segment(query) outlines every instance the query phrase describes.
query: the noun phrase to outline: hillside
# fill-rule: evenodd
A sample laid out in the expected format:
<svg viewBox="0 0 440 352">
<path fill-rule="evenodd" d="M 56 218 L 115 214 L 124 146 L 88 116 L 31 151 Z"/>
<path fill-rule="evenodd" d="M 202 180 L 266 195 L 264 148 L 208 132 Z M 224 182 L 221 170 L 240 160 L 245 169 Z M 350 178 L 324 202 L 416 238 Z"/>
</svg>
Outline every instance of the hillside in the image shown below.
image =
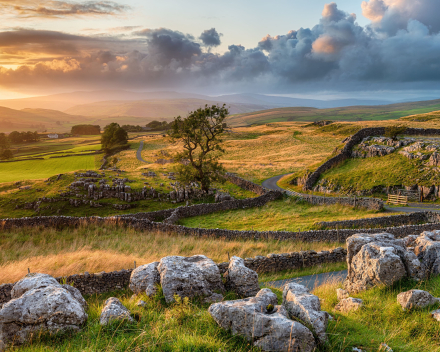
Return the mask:
<svg viewBox="0 0 440 352">
<path fill-rule="evenodd" d="M 287 121 L 312 121 L 328 119 L 332 120 L 349 121 L 378 120 L 385 120 L 396 119 L 410 115 L 428 113 L 440 109 L 440 99 L 434 100 L 402 103 L 376 106 L 354 106 L 324 109 L 304 108 L 277 108 L 263 111 L 259 111 L 231 116 L 229 120 L 230 124 L 235 125 L 258 124 L 270 122 Z"/>
<path fill-rule="evenodd" d="M 66 132 L 66 131 L 70 130 L 71 125 L 78 123 L 83 123 L 87 120 L 81 116 L 74 116 L 56 110 L 42 109 L 30 109 L 16 110 L 0 106 L 0 132 L 10 132 L 14 130 L 22 131 L 29 130 Z"/>
<path fill-rule="evenodd" d="M 194 99 L 191 98 L 187 99 L 155 100 L 123 101 L 119 100 L 113 101 L 104 101 L 80 105 L 64 110 L 68 114 L 88 116 L 107 116 L 111 117 L 128 116 L 151 118 L 171 118 L 180 115 L 185 115 L 189 112 L 204 106 L 206 104 L 211 105 L 220 103 L 216 100 Z M 232 114 L 244 113 L 267 108 L 267 105 L 245 104 L 240 104 L 234 103 L 230 105 L 230 110 Z"/>
</svg>

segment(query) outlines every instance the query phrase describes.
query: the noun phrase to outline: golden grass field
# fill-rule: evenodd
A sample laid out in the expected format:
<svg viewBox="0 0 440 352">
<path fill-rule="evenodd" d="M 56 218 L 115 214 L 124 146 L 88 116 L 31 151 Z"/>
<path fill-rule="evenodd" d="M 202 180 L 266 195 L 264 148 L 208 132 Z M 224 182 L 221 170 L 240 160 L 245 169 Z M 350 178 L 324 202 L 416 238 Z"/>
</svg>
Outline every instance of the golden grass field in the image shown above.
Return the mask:
<svg viewBox="0 0 440 352">
<path fill-rule="evenodd" d="M 133 268 L 135 260 L 140 265 L 159 260 L 164 256 L 175 255 L 189 256 L 199 254 L 203 254 L 218 262 L 228 261 L 228 254 L 243 257 L 253 257 L 257 255 L 266 255 L 270 253 L 282 253 L 303 250 L 326 250 L 338 247 L 341 243 L 305 243 L 300 241 L 252 240 L 229 240 L 210 238 L 201 238 L 181 236 L 166 233 L 142 231 L 108 225 L 101 227 L 90 225 L 73 229 L 65 229 L 61 230 L 36 228 L 26 228 L 3 231 L 0 240 L 0 283 L 14 282 L 25 276 L 29 267 L 32 272 L 43 272 L 55 276 L 61 276 L 88 271 L 92 272 L 109 271 Z"/>
</svg>

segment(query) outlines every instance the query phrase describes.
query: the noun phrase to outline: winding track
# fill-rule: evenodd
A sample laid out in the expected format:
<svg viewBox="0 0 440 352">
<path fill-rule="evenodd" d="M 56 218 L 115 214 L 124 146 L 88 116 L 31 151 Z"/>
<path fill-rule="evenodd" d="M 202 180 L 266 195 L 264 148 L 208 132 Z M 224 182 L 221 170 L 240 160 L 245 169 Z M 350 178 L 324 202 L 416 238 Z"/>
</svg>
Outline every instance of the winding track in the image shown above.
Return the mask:
<svg viewBox="0 0 440 352">
<path fill-rule="evenodd" d="M 144 141 L 140 141 L 140 145 L 136 153 L 136 156 L 139 161 L 146 163 L 151 163 L 149 162 L 144 160 L 142 157 L 141 153 L 143 149 Z"/>
<path fill-rule="evenodd" d="M 408 207 L 395 207 L 385 206 L 385 209 L 390 212 L 402 212 L 407 213 L 420 212 L 429 211 L 436 212 L 440 212 L 440 210 L 438 206 L 427 204 L 417 204 L 413 203 Z M 272 177 L 263 181 L 262 186 L 271 190 L 286 191 L 277 185 L 277 182 L 283 177 L 290 174 L 285 174 Z"/>
</svg>

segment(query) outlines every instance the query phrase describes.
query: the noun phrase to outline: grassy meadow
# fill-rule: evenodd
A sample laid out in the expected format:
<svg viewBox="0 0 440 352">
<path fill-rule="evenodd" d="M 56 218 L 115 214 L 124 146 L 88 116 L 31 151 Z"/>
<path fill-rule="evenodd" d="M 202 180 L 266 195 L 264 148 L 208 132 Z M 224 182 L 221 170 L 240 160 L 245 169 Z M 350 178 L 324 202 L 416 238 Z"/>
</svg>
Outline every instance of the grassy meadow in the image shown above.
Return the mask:
<svg viewBox="0 0 440 352">
<path fill-rule="evenodd" d="M 207 215 L 193 217 L 180 220 L 179 224 L 190 227 L 213 228 L 240 230 L 273 231 L 304 231 L 321 228 L 315 224 L 320 221 L 332 221 L 357 219 L 384 216 L 384 213 L 377 212 L 338 205 L 318 205 L 314 206 L 301 201 L 297 202 L 294 198 L 288 197 L 287 198 L 267 203 L 265 206 L 258 208 L 252 208 L 220 212 Z"/>
</svg>

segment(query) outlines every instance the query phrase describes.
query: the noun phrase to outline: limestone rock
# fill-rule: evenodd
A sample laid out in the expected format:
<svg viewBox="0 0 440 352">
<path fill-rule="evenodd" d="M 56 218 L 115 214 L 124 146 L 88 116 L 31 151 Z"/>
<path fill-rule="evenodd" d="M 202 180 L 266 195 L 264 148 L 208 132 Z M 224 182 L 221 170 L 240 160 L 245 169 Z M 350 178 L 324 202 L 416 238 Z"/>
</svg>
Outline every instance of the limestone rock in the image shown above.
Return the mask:
<svg viewBox="0 0 440 352">
<path fill-rule="evenodd" d="M 120 301 L 120 300 L 114 297 L 110 297 L 112 298 L 107 299 L 102 310 L 100 317 L 100 325 L 106 325 L 116 320 L 125 320 L 130 322 L 134 322 L 133 318 L 130 316 L 130 312 Z"/>
<path fill-rule="evenodd" d="M 410 239 L 395 239 L 393 235 L 385 233 L 375 235 L 357 234 L 352 236 L 347 239 L 347 247 L 348 251 L 347 255 L 348 273 L 345 283 L 345 289 L 349 292 L 358 292 L 377 285 L 390 285 L 404 277 L 408 277 L 418 280 L 425 278 L 425 270 L 416 254 L 406 248 L 405 243 L 411 242 Z"/>
<path fill-rule="evenodd" d="M 380 348 L 379 346 L 379 351 L 388 352 L 393 352 L 393 351 L 390 346 L 389 346 L 385 343 L 381 343 Z"/>
<path fill-rule="evenodd" d="M 440 153 L 434 152 L 433 153 L 430 157 L 428 161 L 428 165 L 433 166 L 440 166 Z"/>
<path fill-rule="evenodd" d="M 166 302 L 172 302 L 176 294 L 181 297 L 194 297 L 198 296 L 204 298 L 212 296 L 217 290 L 223 292 L 224 288 L 219 269 L 215 262 L 203 255 L 196 255 L 191 257 L 171 256 L 162 258 L 157 268 L 160 275 L 160 280 L 165 298 Z M 213 300 L 218 299 L 218 296 L 214 296 Z"/>
<path fill-rule="evenodd" d="M 235 256 L 230 259 L 228 269 L 225 275 L 226 279 L 226 287 L 230 290 L 235 291 L 239 296 L 249 297 L 253 296 L 259 292 L 258 274 L 253 270 L 246 267 L 243 259 Z"/>
<path fill-rule="evenodd" d="M 87 315 L 82 304 L 68 290 L 57 283 L 57 285 L 51 285 L 26 290 L 21 296 L 6 303 L 0 311 L 0 339 L 6 344 L 21 344 L 28 340 L 32 335 L 40 332 L 40 331 L 55 332 L 70 330 L 79 330 L 80 326 L 85 323 L 87 319 Z M 13 291 L 15 296 L 27 286 L 22 283 Z M 42 281 L 34 280 L 33 282 L 41 283 Z M 45 278 L 47 283 L 51 280 Z"/>
<path fill-rule="evenodd" d="M 337 298 L 339 301 L 346 298 L 349 298 L 349 295 L 347 291 L 342 289 L 338 289 L 336 290 L 337 294 Z"/>
<path fill-rule="evenodd" d="M 427 306 L 432 305 L 439 302 L 439 299 L 432 296 L 429 292 L 417 289 L 413 289 L 408 291 L 399 293 L 397 296 L 397 302 L 401 305 L 404 310 L 416 308 L 423 308 Z"/>
<path fill-rule="evenodd" d="M 440 274 L 440 231 L 436 231 L 428 232 L 424 232 L 415 240 L 414 253 L 423 263 L 426 276 L 432 275 L 436 275 Z"/>
<path fill-rule="evenodd" d="M 270 289 L 263 289 L 254 297 L 212 304 L 209 309 L 209 313 L 218 324 L 223 328 L 227 330 L 231 330 L 232 334 L 244 336 L 245 338 L 264 351 L 286 351 L 309 352 L 314 351 L 316 346 L 313 335 L 306 327 L 298 322 L 293 321 L 287 318 L 286 312 L 283 307 L 277 305 L 277 297 Z M 270 303 L 274 308 L 270 314 L 267 310 L 267 307 Z"/>
<path fill-rule="evenodd" d="M 154 262 L 152 263 L 140 266 L 133 270 L 130 277 L 130 282 L 129 287 L 135 294 L 139 294 L 145 292 L 149 298 L 153 296 L 157 293 L 157 286 L 160 282 L 160 276 L 157 268 L 160 262 Z"/>
<path fill-rule="evenodd" d="M 348 297 L 348 298 L 343 299 L 335 306 L 335 310 L 347 313 L 348 312 L 357 310 L 361 308 L 363 304 L 363 302 L 361 299 L 357 298 Z"/>
<path fill-rule="evenodd" d="M 440 309 L 436 309 L 438 310 L 433 311 L 430 313 L 432 317 L 433 318 L 438 321 L 440 321 Z"/>
<path fill-rule="evenodd" d="M 321 311 L 321 305 L 318 297 L 310 293 L 308 289 L 304 286 L 296 283 L 289 283 L 284 286 L 283 295 L 283 305 L 286 309 L 290 317 L 300 319 L 307 324 L 312 326 L 320 341 L 321 342 L 326 342 L 327 340 L 326 330 L 328 325 L 329 314 L 325 311 Z"/>
<path fill-rule="evenodd" d="M 145 307 L 147 304 L 145 301 L 141 300 L 139 300 L 136 305 L 140 307 Z"/>
<path fill-rule="evenodd" d="M 24 293 L 32 289 L 42 288 L 49 286 L 61 286 L 59 282 L 53 277 L 47 274 L 35 273 L 29 273 L 24 278 L 15 283 L 12 289 L 11 294 L 12 299 L 21 297 Z"/>
<path fill-rule="evenodd" d="M 78 289 L 72 286 L 67 284 L 63 284 L 62 287 L 65 289 L 80 303 L 84 310 L 87 310 L 88 306 L 87 302 L 86 301 Z"/>
<path fill-rule="evenodd" d="M 217 192 L 215 195 L 215 202 L 221 202 L 225 201 L 234 200 L 234 199 L 229 193 L 223 192 Z"/>
</svg>

